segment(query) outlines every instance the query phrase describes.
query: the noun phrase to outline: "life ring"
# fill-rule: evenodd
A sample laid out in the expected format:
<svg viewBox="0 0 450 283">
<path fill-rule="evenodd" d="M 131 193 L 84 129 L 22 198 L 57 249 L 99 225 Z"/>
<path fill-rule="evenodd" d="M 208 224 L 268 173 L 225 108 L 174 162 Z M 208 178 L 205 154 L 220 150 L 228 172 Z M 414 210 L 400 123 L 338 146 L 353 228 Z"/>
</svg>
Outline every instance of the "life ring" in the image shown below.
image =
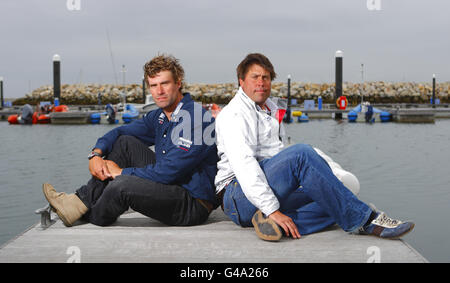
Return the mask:
<svg viewBox="0 0 450 283">
<path fill-rule="evenodd" d="M 342 110 L 345 110 L 348 104 L 348 101 L 346 97 L 345 96 L 341 96 L 337 99 L 336 103 L 337 107 Z"/>
</svg>

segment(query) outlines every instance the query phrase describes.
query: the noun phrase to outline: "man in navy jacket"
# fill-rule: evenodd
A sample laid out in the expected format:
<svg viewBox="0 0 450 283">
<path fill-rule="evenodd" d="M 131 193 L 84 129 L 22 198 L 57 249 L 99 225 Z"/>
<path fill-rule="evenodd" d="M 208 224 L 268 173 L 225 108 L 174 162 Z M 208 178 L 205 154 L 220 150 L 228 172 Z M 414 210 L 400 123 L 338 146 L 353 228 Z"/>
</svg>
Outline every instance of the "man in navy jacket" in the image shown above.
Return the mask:
<svg viewBox="0 0 450 283">
<path fill-rule="evenodd" d="M 98 139 L 89 157 L 89 169 L 93 177 L 73 194 L 59 193 L 49 184 L 43 184 L 43 194 L 66 226 L 72 226 L 74 222 L 81 218 L 91 223 L 102 226 L 110 225 L 129 208 L 169 225 L 197 225 L 206 221 L 211 211 L 219 205 L 215 193 L 214 179 L 217 172 L 216 164 L 218 160 L 214 134 L 214 120 L 209 113 L 191 99 L 189 93 L 182 93 L 184 71 L 177 59 L 172 56 L 159 55 L 144 65 L 144 69 L 149 89 L 155 102 L 159 108 L 149 112 L 141 119 L 130 124 L 115 128 Z M 154 144 L 155 152 L 148 148 Z"/>
</svg>

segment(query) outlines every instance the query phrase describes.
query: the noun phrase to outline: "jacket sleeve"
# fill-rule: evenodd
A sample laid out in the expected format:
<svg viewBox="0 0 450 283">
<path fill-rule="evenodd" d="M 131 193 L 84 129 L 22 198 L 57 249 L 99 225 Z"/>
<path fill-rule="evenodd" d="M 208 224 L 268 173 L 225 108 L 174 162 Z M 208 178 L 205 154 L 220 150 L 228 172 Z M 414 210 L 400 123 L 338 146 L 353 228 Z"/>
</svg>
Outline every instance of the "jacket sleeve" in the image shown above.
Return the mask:
<svg viewBox="0 0 450 283">
<path fill-rule="evenodd" d="M 242 188 L 245 195 L 250 202 L 262 211 L 265 215 L 269 215 L 280 208 L 278 200 L 270 187 L 264 173 L 259 164 L 256 158 L 257 140 L 257 125 L 249 124 L 252 120 L 256 121 L 256 119 L 248 119 L 241 113 L 227 113 L 226 117 L 219 115 L 216 124 L 216 130 L 218 133 L 218 140 L 223 143 L 224 152 L 229 160 L 230 166 Z"/>
<path fill-rule="evenodd" d="M 168 144 L 160 150 L 164 150 L 166 152 L 157 156 L 160 157 L 155 164 L 150 164 L 142 168 L 124 168 L 122 172 L 123 175 L 132 175 L 151 180 L 155 182 L 166 184 L 184 183 L 200 165 L 204 159 L 211 155 L 217 156 L 216 148 L 215 144 L 207 145 L 202 138 L 200 144 L 193 143 L 193 138 L 189 140 L 184 139 L 180 140 L 180 137 L 172 137 Z M 191 133 L 190 137 L 194 137 L 194 134 L 203 133 L 205 129 L 205 123 L 201 123 L 191 127 Z M 214 127 L 214 124 L 208 123 L 208 127 Z M 191 145 L 188 141 L 192 141 Z"/>
<path fill-rule="evenodd" d="M 153 115 L 154 114 L 150 112 L 141 119 L 135 121 L 130 124 L 124 125 L 113 129 L 97 140 L 94 148 L 98 148 L 102 150 L 103 154 L 105 155 L 111 152 L 113 146 L 118 137 L 122 135 L 128 135 L 133 136 L 137 138 L 144 143 L 149 146 L 153 145 L 155 142 L 155 130 L 153 126 L 151 120 Z"/>
</svg>

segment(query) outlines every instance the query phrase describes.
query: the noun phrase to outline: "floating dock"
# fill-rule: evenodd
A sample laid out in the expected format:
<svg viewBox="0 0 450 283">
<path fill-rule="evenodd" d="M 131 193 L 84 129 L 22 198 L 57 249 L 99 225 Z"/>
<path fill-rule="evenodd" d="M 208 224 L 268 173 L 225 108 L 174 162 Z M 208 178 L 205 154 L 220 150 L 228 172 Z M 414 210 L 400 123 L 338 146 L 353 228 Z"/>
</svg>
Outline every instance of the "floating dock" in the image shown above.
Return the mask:
<svg viewBox="0 0 450 283">
<path fill-rule="evenodd" d="M 0 121 L 2 120 L 6 121 L 10 115 L 20 114 L 19 113 L 21 112 L 19 108 L 4 108 L 0 110 Z"/>
<path fill-rule="evenodd" d="M 433 109 L 427 108 L 423 109 L 419 109 L 415 108 L 417 109 L 400 109 L 392 110 L 390 111 L 393 117 L 393 121 L 397 122 L 406 123 L 434 123 L 435 121 L 435 112 L 437 112 Z M 443 111 L 442 110 L 439 114 L 443 113 Z"/>
<path fill-rule="evenodd" d="M 226 217 L 220 207 L 211 213 L 207 223 L 198 226 L 184 227 L 167 226 L 133 211 L 129 211 L 121 216 L 112 226 L 101 227 L 86 223 L 77 222 L 73 227 L 66 228 L 53 212 L 52 217 L 57 221 L 47 229 L 42 229 L 38 223 L 0 248 L 0 262 L 12 263 L 21 262 L 46 263 L 87 262 L 111 262 L 134 263 L 147 262 L 170 263 L 174 262 L 185 263 L 267 263 L 340 262 L 424 263 L 429 262 L 412 247 L 402 240 L 386 240 L 371 236 L 353 235 L 345 232 L 336 225 L 322 232 L 303 236 L 299 239 L 283 237 L 280 242 L 269 242 L 258 239 L 253 228 L 243 228 L 235 224 Z"/>
<path fill-rule="evenodd" d="M 393 122 L 410 123 L 434 123 L 435 119 L 446 118 L 450 118 L 450 109 L 449 105 L 444 105 L 434 108 L 428 105 L 423 104 L 411 105 L 407 104 L 403 105 L 390 105 L 386 104 L 378 105 L 373 105 L 381 108 L 385 111 L 391 113 Z M 50 114 L 53 124 L 84 124 L 91 123 L 90 118 L 93 113 L 104 112 L 104 107 L 93 105 L 88 106 L 69 106 L 69 109 L 78 109 L 67 112 L 55 112 Z M 344 110 L 329 108 L 325 108 L 320 110 L 316 109 L 306 109 L 295 106 L 290 111 L 300 111 L 305 114 L 307 114 L 309 119 L 334 119 L 336 114 L 342 115 L 342 118 L 346 119 L 347 115 L 351 108 Z M 9 115 L 20 113 L 20 107 L 15 107 L 13 108 L 5 108 L 0 111 L 0 120 L 7 120 Z M 140 109 L 139 110 L 141 116 L 147 112 L 156 108 L 157 106 L 153 105 L 149 107 Z M 123 123 L 119 112 L 116 117 L 119 121 L 119 123 Z M 102 117 L 101 124 L 105 123 L 105 117 Z"/>
<path fill-rule="evenodd" d="M 50 118 L 52 124 L 88 124 L 92 123 L 91 118 L 92 114 L 100 114 L 100 121 L 95 124 L 109 124 L 107 121 L 106 114 L 105 107 L 101 105 L 69 105 L 69 112 L 50 112 Z M 6 121 L 10 115 L 18 114 L 20 115 L 21 111 L 21 107 L 17 106 L 13 106 L 15 107 L 5 108 L 0 110 L 0 120 Z M 156 103 L 150 103 L 145 105 L 139 104 L 129 104 L 134 106 L 139 113 L 139 117 L 141 117 L 146 113 L 157 108 Z M 123 114 L 129 112 L 119 111 L 115 113 L 116 115 L 117 124 L 121 124 L 125 123 L 122 118 Z"/>
<path fill-rule="evenodd" d="M 344 117 L 346 117 L 346 114 L 351 110 L 327 109 L 318 110 L 316 109 L 309 109 L 297 108 L 299 109 L 294 109 L 294 111 L 298 110 L 305 114 L 311 119 L 334 119 L 336 114 L 336 113 L 340 114 Z"/>
<path fill-rule="evenodd" d="M 406 123 L 434 123 L 436 119 L 441 119 L 450 118 L 450 108 L 447 107 L 443 108 L 419 107 L 405 108 L 401 108 L 384 108 L 384 111 L 391 113 L 393 122 Z M 312 109 L 294 108 L 293 111 L 300 111 L 308 116 L 309 119 L 334 119 L 336 114 L 341 114 L 345 120 L 349 111 L 350 113 L 350 109 L 343 110 L 331 109 L 321 109 L 323 110 Z M 361 115 L 361 119 L 358 114 L 358 120 L 364 122 L 365 120 L 363 115 Z M 379 113 L 374 113 L 374 117 L 379 120 Z"/>
<path fill-rule="evenodd" d="M 69 112 L 54 112 L 50 113 L 50 117 L 52 125 L 53 124 L 86 124 L 90 122 L 90 115 L 97 112 L 89 112 L 75 111 L 71 111 Z"/>
</svg>

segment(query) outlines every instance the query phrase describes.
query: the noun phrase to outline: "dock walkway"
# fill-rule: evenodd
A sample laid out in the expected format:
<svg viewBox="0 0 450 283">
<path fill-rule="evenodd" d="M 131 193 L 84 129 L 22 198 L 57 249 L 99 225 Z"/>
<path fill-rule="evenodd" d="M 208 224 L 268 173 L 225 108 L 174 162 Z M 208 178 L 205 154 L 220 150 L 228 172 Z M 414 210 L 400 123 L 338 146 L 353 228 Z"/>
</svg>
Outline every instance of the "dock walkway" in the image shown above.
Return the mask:
<svg viewBox="0 0 450 283">
<path fill-rule="evenodd" d="M 322 232 L 304 236 L 298 240 L 285 237 L 279 242 L 268 242 L 258 239 L 253 228 L 242 228 L 230 221 L 219 208 L 213 212 L 206 224 L 190 227 L 177 227 L 167 226 L 133 211 L 126 212 L 112 226 L 100 227 L 87 223 L 77 222 L 75 226 L 66 228 L 53 212 L 51 217 L 58 221 L 44 231 L 38 223 L 0 248 L 0 262 L 70 262 L 74 261 L 85 262 L 175 262 L 188 263 L 192 262 L 207 263 L 255 263 L 328 262 L 402 262 L 423 263 L 428 261 L 403 240 L 386 240 L 370 236 L 360 236 L 347 233 L 335 226 Z"/>
</svg>

